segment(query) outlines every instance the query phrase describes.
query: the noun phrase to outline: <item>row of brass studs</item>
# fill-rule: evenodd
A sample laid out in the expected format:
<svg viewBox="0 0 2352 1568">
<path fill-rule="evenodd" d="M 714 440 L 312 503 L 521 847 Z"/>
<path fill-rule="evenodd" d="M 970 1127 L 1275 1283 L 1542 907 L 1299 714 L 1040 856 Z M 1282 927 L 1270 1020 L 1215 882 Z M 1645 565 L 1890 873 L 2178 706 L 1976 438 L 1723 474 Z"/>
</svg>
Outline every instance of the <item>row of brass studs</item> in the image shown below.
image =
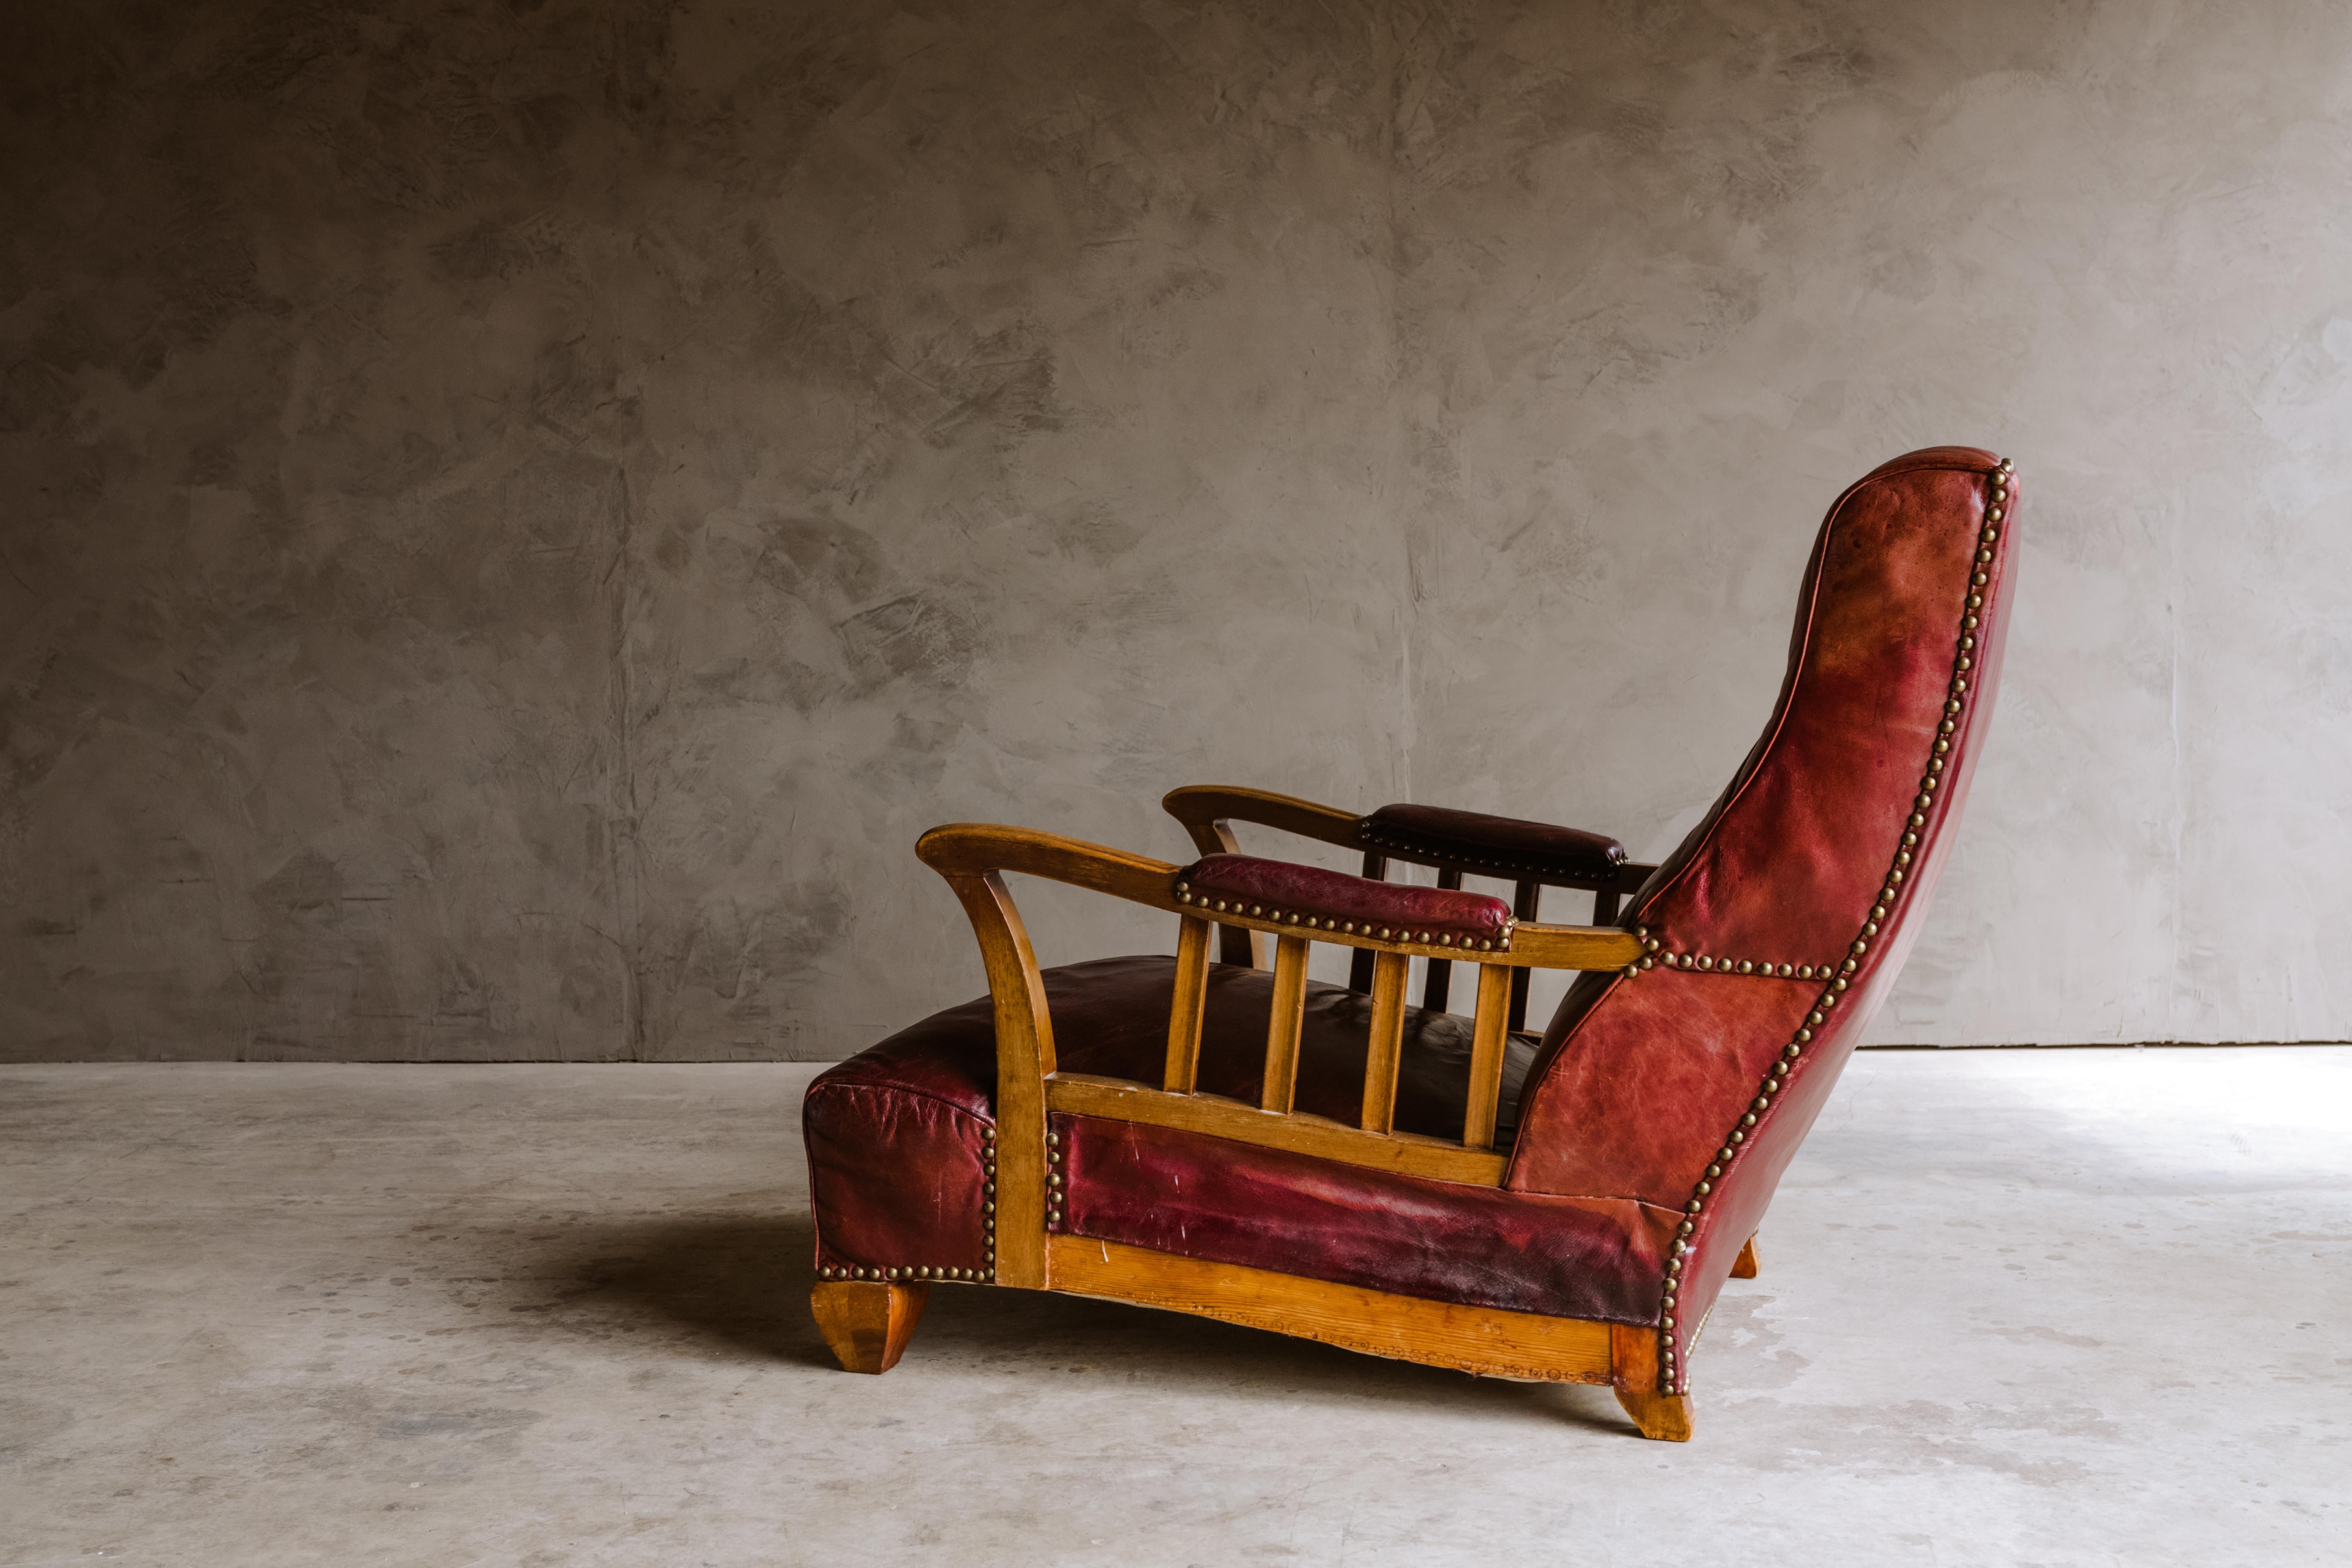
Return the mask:
<svg viewBox="0 0 2352 1568">
<path fill-rule="evenodd" d="M 1399 850 L 1408 854 L 1426 855 L 1455 866 L 1478 868 L 1482 869 L 1541 876 L 1554 874 L 1559 868 L 1547 864 L 1535 864 L 1501 859 L 1475 858 L 1426 847 L 1412 840 L 1383 838 L 1360 829 L 1359 836 L 1362 843 L 1371 847 Z"/>
<path fill-rule="evenodd" d="M 1659 965 L 1670 969 L 1772 978 L 1827 979 L 1835 972 L 1831 964 L 1794 964 L 1664 951 L 1661 938 L 1653 935 L 1648 927 L 1636 925 L 1634 933 L 1644 948 L 1643 956 L 1625 972 L 1631 977 Z M 1843 967 L 1850 973 L 1856 965 L 1849 959 Z"/>
<path fill-rule="evenodd" d="M 1897 900 L 1942 780 L 1946 758 L 1965 707 L 1990 566 L 2008 505 L 2012 461 L 2003 458 L 1991 477 L 1987 521 L 1980 533 L 1956 651 L 1954 671 L 1936 740 L 1890 870 L 1847 959 L 1770 1070 L 1696 1187 L 1677 1230 L 1664 1283 L 1660 1326 L 1661 1376 L 1668 1393 L 1687 1393 L 1687 1368 L 1678 1365 L 1675 1340 L 1679 1277 L 1707 1198 L 1788 1079 L 1793 1067 L 1850 984 L 1853 974 Z M 1825 966 L 1814 966 L 1818 975 L 1827 975 Z"/>
<path fill-rule="evenodd" d="M 988 1270 L 909 1266 L 883 1268 L 840 1267 L 819 1268 L 819 1279 L 829 1280 L 869 1280 L 880 1282 L 944 1281 L 986 1282 L 992 1278 Z"/>
<path fill-rule="evenodd" d="M 1049 1131 L 1047 1137 L 1049 1168 L 1046 1224 L 1050 1226 L 1056 1226 L 1061 1222 L 1063 1199 L 1065 1194 L 1064 1178 L 1060 1169 L 1063 1160 L 1058 1134 Z"/>
<path fill-rule="evenodd" d="M 820 1279 L 894 1282 L 933 1281 L 994 1282 L 996 1254 L 995 1218 L 995 1128 L 983 1127 L 983 1169 L 982 1215 L 986 1242 L 986 1267 L 982 1268 L 907 1266 L 878 1268 L 856 1267 L 819 1267 L 817 1273 Z M 1053 1178 L 1058 1189 L 1059 1176 Z M 1057 1141 L 1049 1134 L 1049 1142 Z"/>
<path fill-rule="evenodd" d="M 1439 946 L 1454 946 L 1456 939 L 1453 934 L 1381 926 L 1376 930 L 1370 922 L 1360 923 L 1253 904 L 1235 898 L 1230 901 L 1230 912 L 1271 921 L 1393 941 Z M 1193 894 L 1186 882 L 1176 883 L 1176 898 L 1181 904 L 1197 904 L 1215 913 L 1229 912 L 1228 900 Z M 1510 933 L 1515 928 L 1515 921 L 1507 921 L 1498 941 L 1478 940 L 1474 943 L 1476 951 L 1510 951 Z M 1475 946 L 1471 937 L 1460 937 L 1460 946 L 1466 950 Z"/>
<path fill-rule="evenodd" d="M 982 1214 L 986 1248 L 986 1279 L 994 1281 L 996 1266 L 996 1173 L 997 1130 L 991 1125 L 982 1128 L 984 1184 Z"/>
</svg>

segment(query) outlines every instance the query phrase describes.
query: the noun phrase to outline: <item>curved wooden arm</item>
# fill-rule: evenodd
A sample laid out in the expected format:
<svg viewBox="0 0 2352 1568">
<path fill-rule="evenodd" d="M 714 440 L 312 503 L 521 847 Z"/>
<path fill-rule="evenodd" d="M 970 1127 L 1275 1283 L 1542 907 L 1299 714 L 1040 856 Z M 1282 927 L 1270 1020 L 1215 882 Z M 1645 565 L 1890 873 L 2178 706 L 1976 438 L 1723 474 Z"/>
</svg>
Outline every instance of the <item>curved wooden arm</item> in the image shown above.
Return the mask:
<svg viewBox="0 0 2352 1568">
<path fill-rule="evenodd" d="M 1358 831 L 1359 816 L 1325 805 L 1269 792 L 1234 786 L 1197 785 L 1179 787 L 1163 797 L 1163 807 L 1186 828 L 1202 855 L 1236 852 L 1235 841 L 1222 824 L 1237 820 L 1267 826 L 1334 845 L 1359 849 L 1364 847 Z"/>
<path fill-rule="evenodd" d="M 917 855 L 944 877 L 980 875 L 998 871 L 1013 871 L 1084 887 L 1135 901 L 1174 910 L 1171 879 L 1179 868 L 1174 864 L 1055 834 L 1011 826 L 982 824 L 950 824 L 930 829 L 918 841 Z"/>
</svg>

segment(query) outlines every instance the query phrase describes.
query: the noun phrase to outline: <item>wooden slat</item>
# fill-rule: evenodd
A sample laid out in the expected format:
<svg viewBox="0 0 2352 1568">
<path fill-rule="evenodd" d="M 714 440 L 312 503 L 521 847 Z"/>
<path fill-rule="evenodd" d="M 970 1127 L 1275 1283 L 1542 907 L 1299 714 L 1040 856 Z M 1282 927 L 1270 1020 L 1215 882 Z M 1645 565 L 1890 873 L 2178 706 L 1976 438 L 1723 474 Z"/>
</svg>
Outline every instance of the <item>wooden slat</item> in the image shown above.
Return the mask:
<svg viewBox="0 0 2352 1568">
<path fill-rule="evenodd" d="M 1369 993 L 1372 988 L 1374 954 L 1368 950 L 1360 948 L 1353 951 L 1350 960 L 1349 989 L 1360 994 Z M 1381 881 L 1385 879 L 1387 864 L 1385 856 L 1376 851 L 1367 851 L 1363 858 L 1361 874 L 1367 880 Z"/>
<path fill-rule="evenodd" d="M 1360 1352 L 1511 1380 L 1604 1384 L 1612 1381 L 1611 1325 L 1435 1301 L 1249 1268 L 1180 1257 L 1083 1237 L 1057 1235 L 1051 1239 L 1052 1289 L 1178 1311 L 1311 1339 Z"/>
<path fill-rule="evenodd" d="M 1527 970 L 1522 969 L 1511 975 L 1507 1013 L 1509 1031 L 1524 1029 L 1530 975 Z M 1540 908 L 1541 884 L 1523 879 L 1515 885 L 1514 915 L 1516 920 L 1522 922 L 1535 921 Z"/>
<path fill-rule="evenodd" d="M 1473 1185 L 1499 1186 L 1507 1172 L 1507 1158 L 1496 1152 L 1467 1150 L 1449 1141 L 1404 1132 L 1375 1133 L 1310 1113 L 1274 1114 L 1233 1099 L 1202 1093 L 1183 1097 L 1129 1080 L 1072 1073 L 1058 1075 L 1045 1085 L 1045 1103 L 1051 1111 L 1161 1126 L 1377 1169 Z"/>
<path fill-rule="evenodd" d="M 1370 982 L 1372 1005 L 1364 1081 L 1361 1125 L 1366 1131 L 1385 1134 L 1393 1130 L 1394 1105 L 1401 1058 L 1408 961 L 1402 953 L 1371 954 L 1373 972 Z"/>
<path fill-rule="evenodd" d="M 1164 1087 L 1172 1093 L 1192 1094 L 1197 1084 L 1199 1050 L 1205 1009 L 1205 988 L 1208 966 L 1210 923 L 1188 915 L 1181 920 L 1174 980 L 1174 992 L 1168 1032 Z"/>
<path fill-rule="evenodd" d="M 1465 1148 L 1486 1150 L 1493 1145 L 1497 1117 L 1508 1014 L 1513 997 L 1513 981 L 1526 973 L 1498 965 L 1480 965 L 1464 1140 Z"/>
<path fill-rule="evenodd" d="M 1264 1110 L 1286 1113 L 1291 1110 L 1295 1093 L 1310 942 L 1307 938 L 1284 934 L 1277 939 L 1261 1100 Z"/>
</svg>

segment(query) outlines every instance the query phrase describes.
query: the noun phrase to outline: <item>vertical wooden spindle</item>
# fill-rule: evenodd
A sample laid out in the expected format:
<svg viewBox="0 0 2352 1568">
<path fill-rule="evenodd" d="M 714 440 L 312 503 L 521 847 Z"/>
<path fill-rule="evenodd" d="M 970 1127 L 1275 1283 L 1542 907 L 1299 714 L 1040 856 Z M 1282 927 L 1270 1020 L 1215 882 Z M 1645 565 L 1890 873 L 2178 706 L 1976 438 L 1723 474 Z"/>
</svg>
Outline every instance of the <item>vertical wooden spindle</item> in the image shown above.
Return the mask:
<svg viewBox="0 0 2352 1568">
<path fill-rule="evenodd" d="M 1196 1091 L 1199 1053 L 1205 1006 L 1205 991 L 1208 965 L 1210 921 L 1192 916 L 1180 917 L 1180 931 L 1174 974 L 1174 990 L 1168 1032 L 1164 1087 L 1170 1092 L 1189 1095 Z"/>
<path fill-rule="evenodd" d="M 1610 926 L 1616 921 L 1619 908 L 1619 895 L 1614 889 L 1601 889 L 1595 892 L 1592 922 L 1595 926 Z"/>
<path fill-rule="evenodd" d="M 1261 1102 L 1263 1110 L 1287 1114 L 1293 1108 L 1303 1014 L 1309 940 L 1286 934 L 1277 939 Z"/>
<path fill-rule="evenodd" d="M 1483 964 L 1478 967 L 1478 993 L 1475 1017 L 1467 1104 L 1463 1142 L 1467 1149 L 1483 1150 L 1492 1148 L 1496 1125 L 1507 1029 L 1505 1025 L 1514 993 L 1513 979 L 1525 972 L 1503 965 Z"/>
<path fill-rule="evenodd" d="M 1370 992 L 1373 985 L 1373 952 L 1367 949 L 1355 949 L 1352 953 L 1349 985 L 1350 990 L 1361 994 Z M 1380 853 L 1369 851 L 1364 855 L 1361 874 L 1367 879 L 1377 881 L 1385 880 L 1388 858 Z"/>
<path fill-rule="evenodd" d="M 1524 968 L 1517 968 L 1511 971 L 1508 1029 L 1515 1032 L 1525 1027 L 1528 992 L 1531 972 Z M 1538 920 L 1540 904 L 1541 883 L 1523 880 L 1515 884 L 1514 917 L 1520 921 L 1532 921 Z"/>
<path fill-rule="evenodd" d="M 1370 987 L 1372 1005 L 1366 1064 L 1361 1124 L 1365 1130 L 1384 1134 L 1393 1131 L 1394 1107 L 1401 1058 L 1408 963 L 1404 954 L 1358 950 L 1360 956 L 1372 960 Z"/>
<path fill-rule="evenodd" d="M 1450 988 L 1450 961 L 1433 958 L 1427 961 L 1423 1005 L 1427 1011 L 1443 1012 L 1447 1009 Z M 1462 881 L 1462 872 L 1451 869 L 1439 871 L 1436 883 L 1441 889 L 1458 890 Z"/>
</svg>

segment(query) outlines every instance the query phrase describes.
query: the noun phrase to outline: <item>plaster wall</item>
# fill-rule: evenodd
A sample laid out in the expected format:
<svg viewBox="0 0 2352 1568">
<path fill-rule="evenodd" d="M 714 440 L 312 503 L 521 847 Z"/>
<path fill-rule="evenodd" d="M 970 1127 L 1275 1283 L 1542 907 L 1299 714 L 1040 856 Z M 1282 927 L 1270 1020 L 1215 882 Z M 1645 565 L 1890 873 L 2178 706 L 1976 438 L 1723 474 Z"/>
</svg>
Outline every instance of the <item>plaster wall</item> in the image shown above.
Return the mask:
<svg viewBox="0 0 2352 1568">
<path fill-rule="evenodd" d="M 1003 819 L 1180 857 L 1156 796 L 1178 782 L 1247 782 L 1357 806 L 1408 797 L 1571 821 L 1661 852 L 1719 789 L 1770 702 L 1796 575 L 1822 507 L 1853 475 L 1911 446 L 1975 440 L 2014 456 L 2031 486 L 2020 603 L 1999 721 L 1951 871 L 1879 1037 L 1932 1044 L 2352 1036 L 2352 858 L 2329 791 L 2352 757 L 2352 642 L 2339 627 L 2352 388 L 2352 13 L 2313 5 L 264 5 L 204 1 L 12 10 L 0 88 L 0 1058 L 835 1058 L 981 985 L 959 913 L 909 847 L 936 821 Z M 1025 905 L 1047 960 L 1167 942 L 1154 921 L 1042 893 Z"/>
</svg>

